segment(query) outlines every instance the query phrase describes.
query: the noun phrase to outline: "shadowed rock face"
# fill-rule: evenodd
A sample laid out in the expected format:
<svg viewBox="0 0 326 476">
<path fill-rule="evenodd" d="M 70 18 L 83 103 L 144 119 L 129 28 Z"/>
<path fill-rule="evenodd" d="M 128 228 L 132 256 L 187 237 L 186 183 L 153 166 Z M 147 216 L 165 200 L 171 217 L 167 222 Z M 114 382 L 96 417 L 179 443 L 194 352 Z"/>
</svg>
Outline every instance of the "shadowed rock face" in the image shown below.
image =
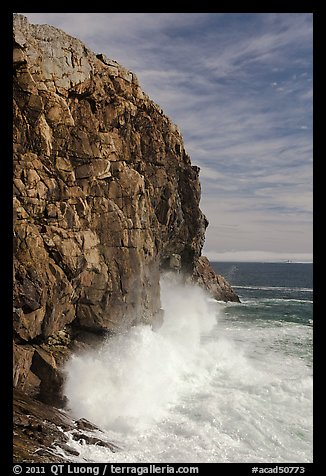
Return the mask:
<svg viewBox="0 0 326 476">
<path fill-rule="evenodd" d="M 239 298 L 231 287 L 227 282 L 223 276 L 216 274 L 207 258 L 201 255 L 196 261 L 193 271 L 193 281 L 200 285 L 203 288 L 209 291 L 209 292 L 213 298 L 219 301 L 226 301 L 240 302 Z"/>
<path fill-rule="evenodd" d="M 74 420 L 67 413 L 35 400 L 18 390 L 14 390 L 14 415 L 13 456 L 14 462 L 20 463 L 24 462 L 39 463 L 64 463 L 77 461 L 74 457 L 79 456 L 79 451 L 72 447 L 71 441 L 83 442 L 84 444 L 100 446 L 107 448 L 112 452 L 116 452 L 119 448 L 108 440 L 98 427 L 85 419 Z"/>
<path fill-rule="evenodd" d="M 14 107 L 14 227 L 15 275 L 14 290 L 15 386 L 31 394 L 39 393 L 46 401 L 46 393 L 41 389 L 53 382 L 60 387 L 60 378 L 57 367 L 65 360 L 68 348 L 79 331 L 97 333 L 116 332 L 138 323 L 155 323 L 160 317 L 159 273 L 161 268 L 175 269 L 198 278 L 198 260 L 201 254 L 207 222 L 199 207 L 200 194 L 199 169 L 191 164 L 178 129 L 142 91 L 134 74 L 102 55 L 95 55 L 78 40 L 51 26 L 29 24 L 24 16 L 14 15 Z M 226 300 L 233 298 L 226 283 L 220 297 Z"/>
</svg>

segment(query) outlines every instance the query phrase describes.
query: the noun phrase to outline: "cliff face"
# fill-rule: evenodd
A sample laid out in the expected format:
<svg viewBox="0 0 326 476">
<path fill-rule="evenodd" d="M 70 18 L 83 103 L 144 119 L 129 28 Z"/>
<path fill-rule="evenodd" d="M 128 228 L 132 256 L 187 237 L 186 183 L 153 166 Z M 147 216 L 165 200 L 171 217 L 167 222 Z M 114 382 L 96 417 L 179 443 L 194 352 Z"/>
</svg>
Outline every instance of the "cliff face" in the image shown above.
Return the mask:
<svg viewBox="0 0 326 476">
<path fill-rule="evenodd" d="M 25 17 L 16 14 L 14 21 L 14 247 L 15 254 L 14 317 L 15 352 L 14 385 L 32 394 L 60 380 L 57 367 L 64 358 L 64 352 L 78 331 L 114 332 L 140 322 L 153 323 L 160 318 L 160 300 L 159 279 L 160 269 L 177 269 L 205 285 L 205 279 L 200 279 L 202 265 L 200 257 L 207 222 L 199 207 L 200 194 L 199 169 L 191 165 L 178 129 L 148 97 L 140 88 L 135 75 L 103 55 L 95 55 L 78 40 L 53 27 L 29 24 Z M 221 287 L 217 283 L 215 298 L 226 300 L 237 298 L 227 284 Z"/>
</svg>

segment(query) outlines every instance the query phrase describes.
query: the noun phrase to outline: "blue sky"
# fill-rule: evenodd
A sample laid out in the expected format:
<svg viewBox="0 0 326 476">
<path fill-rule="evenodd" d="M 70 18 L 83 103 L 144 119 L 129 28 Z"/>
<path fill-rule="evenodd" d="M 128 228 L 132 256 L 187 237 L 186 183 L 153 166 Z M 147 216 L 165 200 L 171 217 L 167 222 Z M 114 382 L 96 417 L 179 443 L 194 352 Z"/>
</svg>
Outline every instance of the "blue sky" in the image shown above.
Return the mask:
<svg viewBox="0 0 326 476">
<path fill-rule="evenodd" d="M 143 89 L 179 127 L 193 164 L 201 168 L 200 178 L 202 187 L 201 207 L 209 221 L 203 253 L 213 260 L 289 260 L 312 261 L 312 13 L 24 13 L 31 22 L 51 24 L 82 40 L 95 53 L 102 52 L 136 74 Z"/>
</svg>

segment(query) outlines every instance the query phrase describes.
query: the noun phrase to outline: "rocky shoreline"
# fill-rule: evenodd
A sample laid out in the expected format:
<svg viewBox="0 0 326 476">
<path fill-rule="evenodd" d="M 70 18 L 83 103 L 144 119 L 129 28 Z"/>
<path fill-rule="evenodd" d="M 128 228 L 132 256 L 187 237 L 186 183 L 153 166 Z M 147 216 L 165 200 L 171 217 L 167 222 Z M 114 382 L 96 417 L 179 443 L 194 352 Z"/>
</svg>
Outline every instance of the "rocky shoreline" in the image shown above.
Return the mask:
<svg viewBox="0 0 326 476">
<path fill-rule="evenodd" d="M 215 274 L 208 261 L 201 253 L 208 223 L 199 206 L 200 196 L 199 168 L 192 165 L 178 129 L 163 112 L 141 89 L 135 75 L 104 55 L 91 52 L 82 42 L 51 26 L 30 24 L 23 15 L 14 15 L 13 63 L 14 118 L 14 284 L 13 342 L 15 402 L 14 409 L 15 462 L 64 461 L 53 454 L 53 445 L 68 445 L 62 432 L 55 428 L 62 427 L 68 431 L 79 430 L 78 423 L 57 409 L 64 407 L 62 366 L 73 351 L 98 344 L 102 338 L 141 323 L 157 327 L 163 319 L 160 298 L 160 273 L 167 270 L 177 272 L 208 290 L 215 299 L 225 301 L 239 301 L 238 297 L 224 278 Z"/>
<path fill-rule="evenodd" d="M 45 463 L 61 463 L 74 462 L 72 456 L 79 457 L 79 452 L 71 446 L 71 441 L 76 441 L 83 444 L 101 446 L 106 448 L 113 453 L 120 449 L 115 445 L 107 441 L 105 437 L 99 436 L 104 433 L 95 425 L 85 419 L 74 420 L 63 410 L 50 406 L 28 396 L 24 393 L 14 389 L 14 398 L 13 407 L 14 411 L 13 450 L 14 462 Z"/>
</svg>

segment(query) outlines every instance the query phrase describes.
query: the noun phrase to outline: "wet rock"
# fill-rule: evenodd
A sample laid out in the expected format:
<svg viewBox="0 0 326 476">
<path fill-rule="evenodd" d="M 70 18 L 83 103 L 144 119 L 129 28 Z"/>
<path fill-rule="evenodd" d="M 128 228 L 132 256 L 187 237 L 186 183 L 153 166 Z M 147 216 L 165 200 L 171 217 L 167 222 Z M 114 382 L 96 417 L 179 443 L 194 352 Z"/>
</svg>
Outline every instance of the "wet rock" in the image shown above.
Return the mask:
<svg viewBox="0 0 326 476">
<path fill-rule="evenodd" d="M 96 426 L 89 422 L 83 419 L 83 423 L 74 420 L 65 412 L 38 401 L 17 390 L 14 390 L 14 414 L 13 427 L 14 439 L 13 437 L 14 463 L 30 462 L 35 463 L 47 463 L 52 462 L 56 463 L 65 462 L 70 462 L 70 456 L 78 456 L 79 452 L 68 443 L 73 437 L 76 441 L 83 440 L 83 444 L 96 445 L 108 448 L 112 451 L 117 451 L 119 448 L 115 445 L 99 437 L 99 431 Z M 79 430 L 82 425 L 84 431 Z M 62 450 L 66 456 L 61 455 Z"/>
<path fill-rule="evenodd" d="M 70 418 L 60 411 L 54 408 L 32 399 L 20 391 L 14 390 L 14 414 L 13 427 L 14 439 L 13 446 L 15 462 L 61 462 L 66 460 L 50 449 L 53 444 L 59 444 L 66 443 L 68 439 L 64 432 L 74 428 L 74 423 Z"/>
<path fill-rule="evenodd" d="M 88 430 L 86 431 L 92 430 L 96 430 L 101 431 L 99 428 L 92 423 L 87 420 L 88 419 L 82 418 L 76 421 L 76 425 L 79 430 Z"/>
<path fill-rule="evenodd" d="M 79 432 L 72 432 L 72 435 L 73 439 L 83 444 L 94 445 L 100 446 L 108 448 L 113 452 L 115 452 L 120 449 L 119 447 L 111 443 L 104 441 L 99 438 L 83 433 Z"/>
<path fill-rule="evenodd" d="M 237 296 L 232 288 L 224 278 L 223 276 L 216 274 L 207 258 L 202 256 L 196 260 L 196 264 L 194 268 L 193 276 L 193 280 L 198 284 L 209 292 L 213 298 L 219 301 L 227 301 L 240 302 L 239 297 Z"/>
</svg>

